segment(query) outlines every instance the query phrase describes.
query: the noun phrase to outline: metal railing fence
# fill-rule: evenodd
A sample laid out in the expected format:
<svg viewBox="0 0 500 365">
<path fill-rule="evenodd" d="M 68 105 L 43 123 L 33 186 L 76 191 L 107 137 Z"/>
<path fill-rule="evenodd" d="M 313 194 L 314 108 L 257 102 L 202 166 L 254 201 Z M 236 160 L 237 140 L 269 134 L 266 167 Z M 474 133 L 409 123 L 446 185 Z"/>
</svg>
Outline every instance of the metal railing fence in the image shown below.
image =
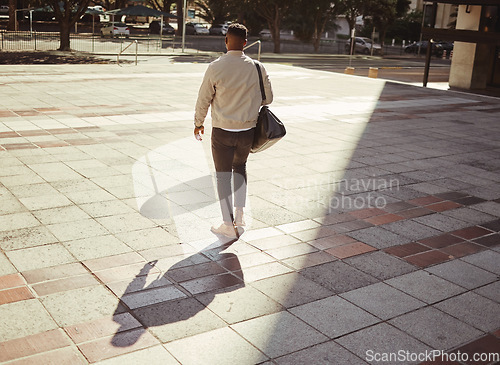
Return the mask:
<svg viewBox="0 0 500 365">
<path fill-rule="evenodd" d="M 80 33 L 70 34 L 70 45 L 72 50 L 93 53 L 107 53 L 116 54 L 123 51 L 129 42 L 137 40 L 138 53 L 160 53 L 162 49 L 178 47 L 173 37 L 164 36 L 161 38 L 157 35 L 131 36 L 128 38 L 121 37 L 117 38 L 101 38 L 99 35 Z M 60 41 L 59 32 L 0 31 L 0 50 L 5 51 L 45 51 L 58 49 Z M 135 50 L 131 49 L 123 53 L 135 53 Z"/>
</svg>

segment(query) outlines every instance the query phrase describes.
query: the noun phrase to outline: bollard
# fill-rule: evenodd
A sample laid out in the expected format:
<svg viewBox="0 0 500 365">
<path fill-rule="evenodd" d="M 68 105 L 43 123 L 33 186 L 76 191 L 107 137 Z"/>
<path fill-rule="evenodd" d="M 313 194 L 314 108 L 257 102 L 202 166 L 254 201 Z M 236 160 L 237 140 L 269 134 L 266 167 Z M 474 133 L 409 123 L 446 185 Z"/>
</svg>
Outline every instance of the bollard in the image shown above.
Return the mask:
<svg viewBox="0 0 500 365">
<path fill-rule="evenodd" d="M 452 59 L 453 55 L 453 50 L 451 50 L 450 53 L 450 61 Z"/>
<path fill-rule="evenodd" d="M 345 74 L 354 75 L 354 72 L 355 68 L 353 67 L 346 67 L 345 71 L 344 72 Z"/>
<path fill-rule="evenodd" d="M 372 67 L 370 67 L 369 70 L 368 77 L 373 78 L 377 78 L 378 76 L 378 68 Z"/>
<path fill-rule="evenodd" d="M 447 52 L 448 51 L 444 50 L 442 55 L 442 59 L 446 59 L 447 57 Z"/>
</svg>

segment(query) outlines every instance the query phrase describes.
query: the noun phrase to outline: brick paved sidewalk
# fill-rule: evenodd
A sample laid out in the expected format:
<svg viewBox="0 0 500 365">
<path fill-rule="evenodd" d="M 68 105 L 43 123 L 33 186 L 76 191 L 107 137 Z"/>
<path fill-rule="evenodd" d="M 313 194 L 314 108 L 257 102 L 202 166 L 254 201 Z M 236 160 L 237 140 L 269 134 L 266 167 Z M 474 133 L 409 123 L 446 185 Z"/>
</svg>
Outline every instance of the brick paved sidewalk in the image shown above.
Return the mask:
<svg viewBox="0 0 500 365">
<path fill-rule="evenodd" d="M 468 364 L 490 364 L 496 360 L 472 361 L 474 354 L 498 353 L 500 346 L 500 134 L 498 126 L 499 99 L 428 89 L 370 79 L 272 64 L 268 66 L 276 96 L 272 110 L 286 122 L 288 135 L 269 151 L 251 156 L 249 163 L 249 204 L 246 230 L 237 242 L 223 242 L 209 232 L 209 227 L 219 221 L 208 134 L 200 144 L 191 137 L 194 103 L 206 64 L 172 64 L 161 58 L 122 68 L 111 65 L 0 66 L 0 364 L 307 364 L 423 363 L 432 349 L 445 351 L 439 364 L 459 351 L 469 356 Z M 384 361 L 389 354 L 403 356 Z"/>
</svg>

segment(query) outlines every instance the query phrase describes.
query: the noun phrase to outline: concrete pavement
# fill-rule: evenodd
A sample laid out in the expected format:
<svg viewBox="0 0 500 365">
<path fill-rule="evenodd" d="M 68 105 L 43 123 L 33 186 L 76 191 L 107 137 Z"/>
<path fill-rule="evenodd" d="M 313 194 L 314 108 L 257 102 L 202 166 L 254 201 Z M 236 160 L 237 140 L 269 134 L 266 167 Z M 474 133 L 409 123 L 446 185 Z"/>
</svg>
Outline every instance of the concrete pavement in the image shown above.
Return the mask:
<svg viewBox="0 0 500 365">
<path fill-rule="evenodd" d="M 137 65 L 0 66 L 0 362 L 8 364 L 388 364 L 414 364 L 434 359 L 438 363 L 496 363 L 500 341 L 500 188 L 500 134 L 498 126 L 499 99 L 422 88 L 359 77 L 274 64 L 267 65 L 276 97 L 271 109 L 286 123 L 288 136 L 266 152 L 252 155 L 249 162 L 249 203 L 246 229 L 237 242 L 226 242 L 211 234 L 208 227 L 221 220 L 215 193 L 208 131 L 202 144 L 192 138 L 193 107 L 206 64 L 172 63 L 166 58 L 144 59 Z"/>
</svg>

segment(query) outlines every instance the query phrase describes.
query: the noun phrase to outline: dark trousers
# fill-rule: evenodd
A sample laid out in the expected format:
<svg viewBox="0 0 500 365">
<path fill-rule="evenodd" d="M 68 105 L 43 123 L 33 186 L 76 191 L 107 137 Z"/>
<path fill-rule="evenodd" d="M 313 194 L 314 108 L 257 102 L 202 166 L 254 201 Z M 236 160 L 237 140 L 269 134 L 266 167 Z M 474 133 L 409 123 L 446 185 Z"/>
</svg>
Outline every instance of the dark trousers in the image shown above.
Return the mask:
<svg viewBox="0 0 500 365">
<path fill-rule="evenodd" d="M 234 207 L 243 208 L 246 202 L 247 185 L 246 162 L 252 145 L 255 127 L 247 131 L 237 132 L 231 132 L 218 128 L 213 128 L 211 140 L 212 151 L 216 172 L 218 194 L 224 223 L 233 223 L 233 190 L 234 192 Z M 231 182 L 233 186 L 231 190 Z"/>
</svg>

